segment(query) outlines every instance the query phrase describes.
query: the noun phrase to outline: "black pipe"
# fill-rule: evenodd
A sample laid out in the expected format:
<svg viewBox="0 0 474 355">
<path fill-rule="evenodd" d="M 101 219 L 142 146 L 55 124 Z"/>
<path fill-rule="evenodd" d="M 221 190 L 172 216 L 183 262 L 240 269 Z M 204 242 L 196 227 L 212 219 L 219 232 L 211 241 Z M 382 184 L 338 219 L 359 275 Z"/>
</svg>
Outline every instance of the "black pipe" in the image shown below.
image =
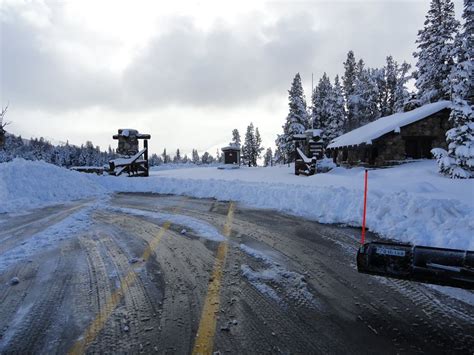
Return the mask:
<svg viewBox="0 0 474 355">
<path fill-rule="evenodd" d="M 457 287 L 467 289 L 474 289 L 474 251 L 417 246 L 406 244 L 372 242 L 362 245 L 359 249 L 357 255 L 357 267 L 359 272 L 369 274 L 439 285 Z"/>
</svg>

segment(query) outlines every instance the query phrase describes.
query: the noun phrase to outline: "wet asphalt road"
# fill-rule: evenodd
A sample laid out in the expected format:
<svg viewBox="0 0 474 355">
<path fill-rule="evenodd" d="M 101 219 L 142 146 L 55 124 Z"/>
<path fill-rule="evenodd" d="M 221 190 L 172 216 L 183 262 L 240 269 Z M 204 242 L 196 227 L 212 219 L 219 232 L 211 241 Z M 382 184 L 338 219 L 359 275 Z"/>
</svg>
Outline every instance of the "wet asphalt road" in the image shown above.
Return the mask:
<svg viewBox="0 0 474 355">
<path fill-rule="evenodd" d="M 319 354 L 474 353 L 474 307 L 448 297 L 425 285 L 358 274 L 354 263 L 360 231 L 354 229 L 321 224 L 268 211 L 248 209 L 236 203 L 147 194 L 117 194 L 107 201 L 83 201 L 40 209 L 25 215 L 1 215 L 0 232 L 0 354 L 156 353 L 177 354 L 201 353 L 258 354 L 274 353 L 295 354 Z M 19 284 L 10 285 L 13 277 L 18 277 Z"/>
</svg>

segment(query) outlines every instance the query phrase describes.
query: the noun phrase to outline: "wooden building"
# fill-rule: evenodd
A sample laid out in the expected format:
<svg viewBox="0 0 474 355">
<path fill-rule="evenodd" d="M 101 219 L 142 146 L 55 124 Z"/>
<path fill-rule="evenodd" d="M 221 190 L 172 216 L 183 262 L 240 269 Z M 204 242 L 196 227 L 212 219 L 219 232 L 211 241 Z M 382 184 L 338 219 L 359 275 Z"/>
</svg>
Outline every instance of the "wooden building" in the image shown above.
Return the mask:
<svg viewBox="0 0 474 355">
<path fill-rule="evenodd" d="M 449 110 L 450 101 L 440 101 L 435 103 L 427 104 L 411 111 L 398 113 L 381 118 L 364 126 L 360 127 L 333 140 L 326 149 L 326 154 L 332 157 L 335 163 L 351 165 L 386 166 L 413 159 L 421 159 L 432 158 L 431 149 L 437 147 L 447 149 L 446 139 L 445 135 L 447 130 L 451 128 L 449 122 L 450 108 Z"/>
<path fill-rule="evenodd" d="M 231 143 L 227 146 L 221 149 L 224 155 L 224 164 L 227 164 L 240 165 L 240 154 L 241 150 L 240 145 Z"/>
</svg>

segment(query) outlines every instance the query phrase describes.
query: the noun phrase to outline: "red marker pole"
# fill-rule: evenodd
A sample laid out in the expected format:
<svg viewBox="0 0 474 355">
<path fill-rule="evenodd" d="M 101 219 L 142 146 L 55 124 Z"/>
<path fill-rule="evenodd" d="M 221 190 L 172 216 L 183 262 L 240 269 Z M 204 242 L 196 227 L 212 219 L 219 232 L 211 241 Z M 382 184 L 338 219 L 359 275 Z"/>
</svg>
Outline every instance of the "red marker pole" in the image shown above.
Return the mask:
<svg viewBox="0 0 474 355">
<path fill-rule="evenodd" d="M 361 244 L 363 245 L 365 242 L 365 234 L 366 214 L 367 201 L 368 183 L 368 171 L 366 168 L 365 173 L 365 180 L 364 195 L 364 199 L 363 216 L 362 227 Z"/>
</svg>

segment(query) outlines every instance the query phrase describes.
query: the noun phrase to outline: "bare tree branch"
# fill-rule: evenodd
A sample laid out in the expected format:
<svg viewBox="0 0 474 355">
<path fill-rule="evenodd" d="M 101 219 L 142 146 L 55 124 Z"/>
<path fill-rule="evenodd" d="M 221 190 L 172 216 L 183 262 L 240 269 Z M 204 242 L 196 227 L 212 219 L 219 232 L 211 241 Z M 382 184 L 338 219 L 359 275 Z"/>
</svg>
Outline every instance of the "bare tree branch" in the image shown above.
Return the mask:
<svg viewBox="0 0 474 355">
<path fill-rule="evenodd" d="M 8 104 L 4 107 L 6 108 L 2 108 L 2 110 L 0 114 L 0 131 L 4 131 L 4 127 L 5 127 L 11 123 L 12 122 L 3 122 L 6 115 L 6 113 L 8 109 Z"/>
</svg>

